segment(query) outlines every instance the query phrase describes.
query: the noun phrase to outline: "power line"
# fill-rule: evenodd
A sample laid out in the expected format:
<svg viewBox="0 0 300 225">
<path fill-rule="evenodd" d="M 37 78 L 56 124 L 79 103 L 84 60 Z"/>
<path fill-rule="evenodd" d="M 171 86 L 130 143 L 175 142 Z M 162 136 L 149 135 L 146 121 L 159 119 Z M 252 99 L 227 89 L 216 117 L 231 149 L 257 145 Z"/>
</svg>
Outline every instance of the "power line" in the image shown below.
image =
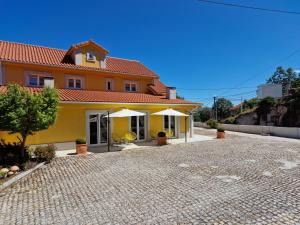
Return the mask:
<svg viewBox="0 0 300 225">
<path fill-rule="evenodd" d="M 230 95 L 222 96 L 218 96 L 218 98 L 235 97 L 233 96 L 246 96 L 255 92 L 255 90 L 251 90 L 253 91 L 239 93 Z M 211 99 L 211 97 L 207 97 L 209 98 L 190 98 L 188 99 L 193 99 L 206 100 Z"/>
<path fill-rule="evenodd" d="M 230 3 L 220 2 L 208 0 L 199 0 L 197 1 L 211 4 L 227 6 L 231 7 L 240 8 L 255 10 L 270 12 L 274 13 L 289 14 L 300 15 L 300 12 L 295 11 L 291 11 L 276 9 L 264 8 L 253 6 L 245 5 Z"/>
<path fill-rule="evenodd" d="M 197 88 L 193 89 L 189 88 L 181 88 L 176 87 L 177 90 L 192 91 L 209 91 L 224 90 L 229 90 L 242 89 L 257 88 L 255 87 L 232 87 L 224 88 L 226 87 L 222 88 Z"/>
</svg>

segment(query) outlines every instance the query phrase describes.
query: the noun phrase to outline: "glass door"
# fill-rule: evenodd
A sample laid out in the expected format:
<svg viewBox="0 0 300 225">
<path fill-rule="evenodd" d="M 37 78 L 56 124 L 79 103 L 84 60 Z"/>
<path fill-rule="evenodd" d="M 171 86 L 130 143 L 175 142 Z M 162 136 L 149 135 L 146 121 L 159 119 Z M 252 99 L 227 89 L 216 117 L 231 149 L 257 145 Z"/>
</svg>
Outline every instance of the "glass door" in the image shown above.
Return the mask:
<svg viewBox="0 0 300 225">
<path fill-rule="evenodd" d="M 164 116 L 164 127 L 165 131 L 172 131 L 173 137 L 176 137 L 176 120 L 175 116 L 166 116 L 168 115 Z"/>
<path fill-rule="evenodd" d="M 145 140 L 146 138 L 146 127 L 145 123 L 146 117 L 144 116 L 133 116 L 135 117 L 131 117 L 130 128 L 131 132 L 132 132 L 136 133 L 137 137 L 137 140 Z"/>
<path fill-rule="evenodd" d="M 89 144 L 92 145 L 96 145 L 103 144 L 107 143 L 108 138 L 107 135 L 107 118 L 103 116 L 105 116 L 105 114 L 90 114 L 88 118 L 89 118 Z"/>
</svg>

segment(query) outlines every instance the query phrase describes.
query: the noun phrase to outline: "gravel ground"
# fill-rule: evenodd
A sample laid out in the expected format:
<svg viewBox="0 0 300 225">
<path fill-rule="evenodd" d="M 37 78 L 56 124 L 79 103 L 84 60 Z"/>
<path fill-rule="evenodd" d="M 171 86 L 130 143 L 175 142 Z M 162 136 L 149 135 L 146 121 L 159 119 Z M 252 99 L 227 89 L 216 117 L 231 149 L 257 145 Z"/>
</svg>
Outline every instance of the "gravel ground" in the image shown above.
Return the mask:
<svg viewBox="0 0 300 225">
<path fill-rule="evenodd" d="M 243 137 L 224 139 L 169 146 L 90 155 L 86 157 L 77 156 L 57 159 L 45 167 L 36 171 L 12 187 L 5 190 L 0 194 L 0 224 L 156 224 L 300 224 L 300 143 L 259 139 Z"/>
</svg>

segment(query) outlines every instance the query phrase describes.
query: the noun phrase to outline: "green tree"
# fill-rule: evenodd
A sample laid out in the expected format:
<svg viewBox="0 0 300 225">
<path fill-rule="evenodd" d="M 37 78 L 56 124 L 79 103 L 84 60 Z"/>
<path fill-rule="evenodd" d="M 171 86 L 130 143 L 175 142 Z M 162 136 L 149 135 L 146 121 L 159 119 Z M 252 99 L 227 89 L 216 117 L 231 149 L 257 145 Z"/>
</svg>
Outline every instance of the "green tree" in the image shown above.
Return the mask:
<svg viewBox="0 0 300 225">
<path fill-rule="evenodd" d="M 258 123 L 260 122 L 260 118 L 264 118 L 262 119 L 267 122 L 267 114 L 271 112 L 272 106 L 273 108 L 276 104 L 276 100 L 272 97 L 266 97 L 259 101 L 258 106 L 256 111 L 258 115 Z"/>
<path fill-rule="evenodd" d="M 204 122 L 208 121 L 211 117 L 211 109 L 207 107 L 200 109 L 196 114 L 195 112 L 194 117 L 195 121 L 199 121 Z"/>
<path fill-rule="evenodd" d="M 288 68 L 286 71 L 283 67 L 279 66 L 281 67 L 277 67 L 276 70 L 273 74 L 267 81 L 268 84 L 282 84 L 283 92 L 283 93 L 287 93 L 288 89 L 294 85 L 294 82 L 298 82 L 299 80 L 299 78 L 292 68 Z"/>
<path fill-rule="evenodd" d="M 55 122 L 58 109 L 59 100 L 57 90 L 49 88 L 45 88 L 39 93 L 31 93 L 25 89 L 16 84 L 9 85 L 6 93 L 0 94 L 0 130 L 7 131 L 11 134 L 19 134 L 18 136 L 21 146 L 23 152 L 28 135 L 33 135 L 35 132 L 46 129 Z"/>
<path fill-rule="evenodd" d="M 226 118 L 230 116 L 230 110 L 233 106 L 232 102 L 230 100 L 223 98 L 218 98 L 215 104 L 214 103 L 212 109 L 214 112 L 217 107 L 217 111 L 218 119 L 222 119 Z"/>
</svg>

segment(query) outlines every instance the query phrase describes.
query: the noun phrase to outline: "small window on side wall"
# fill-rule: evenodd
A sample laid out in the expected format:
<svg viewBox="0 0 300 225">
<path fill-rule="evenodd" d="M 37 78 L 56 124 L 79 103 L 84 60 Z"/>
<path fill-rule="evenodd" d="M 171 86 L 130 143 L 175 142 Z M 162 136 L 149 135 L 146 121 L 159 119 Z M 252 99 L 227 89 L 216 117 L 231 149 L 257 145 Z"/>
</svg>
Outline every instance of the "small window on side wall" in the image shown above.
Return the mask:
<svg viewBox="0 0 300 225">
<path fill-rule="evenodd" d="M 77 77 L 67 76 L 67 88 L 74 89 L 82 89 L 83 87 L 83 79 L 79 77 Z"/>
<path fill-rule="evenodd" d="M 114 90 L 114 86 L 113 79 L 106 79 L 106 91 L 113 91 Z"/>
<path fill-rule="evenodd" d="M 133 81 L 125 81 L 125 83 L 124 88 L 126 92 L 137 92 L 137 82 Z"/>
</svg>

